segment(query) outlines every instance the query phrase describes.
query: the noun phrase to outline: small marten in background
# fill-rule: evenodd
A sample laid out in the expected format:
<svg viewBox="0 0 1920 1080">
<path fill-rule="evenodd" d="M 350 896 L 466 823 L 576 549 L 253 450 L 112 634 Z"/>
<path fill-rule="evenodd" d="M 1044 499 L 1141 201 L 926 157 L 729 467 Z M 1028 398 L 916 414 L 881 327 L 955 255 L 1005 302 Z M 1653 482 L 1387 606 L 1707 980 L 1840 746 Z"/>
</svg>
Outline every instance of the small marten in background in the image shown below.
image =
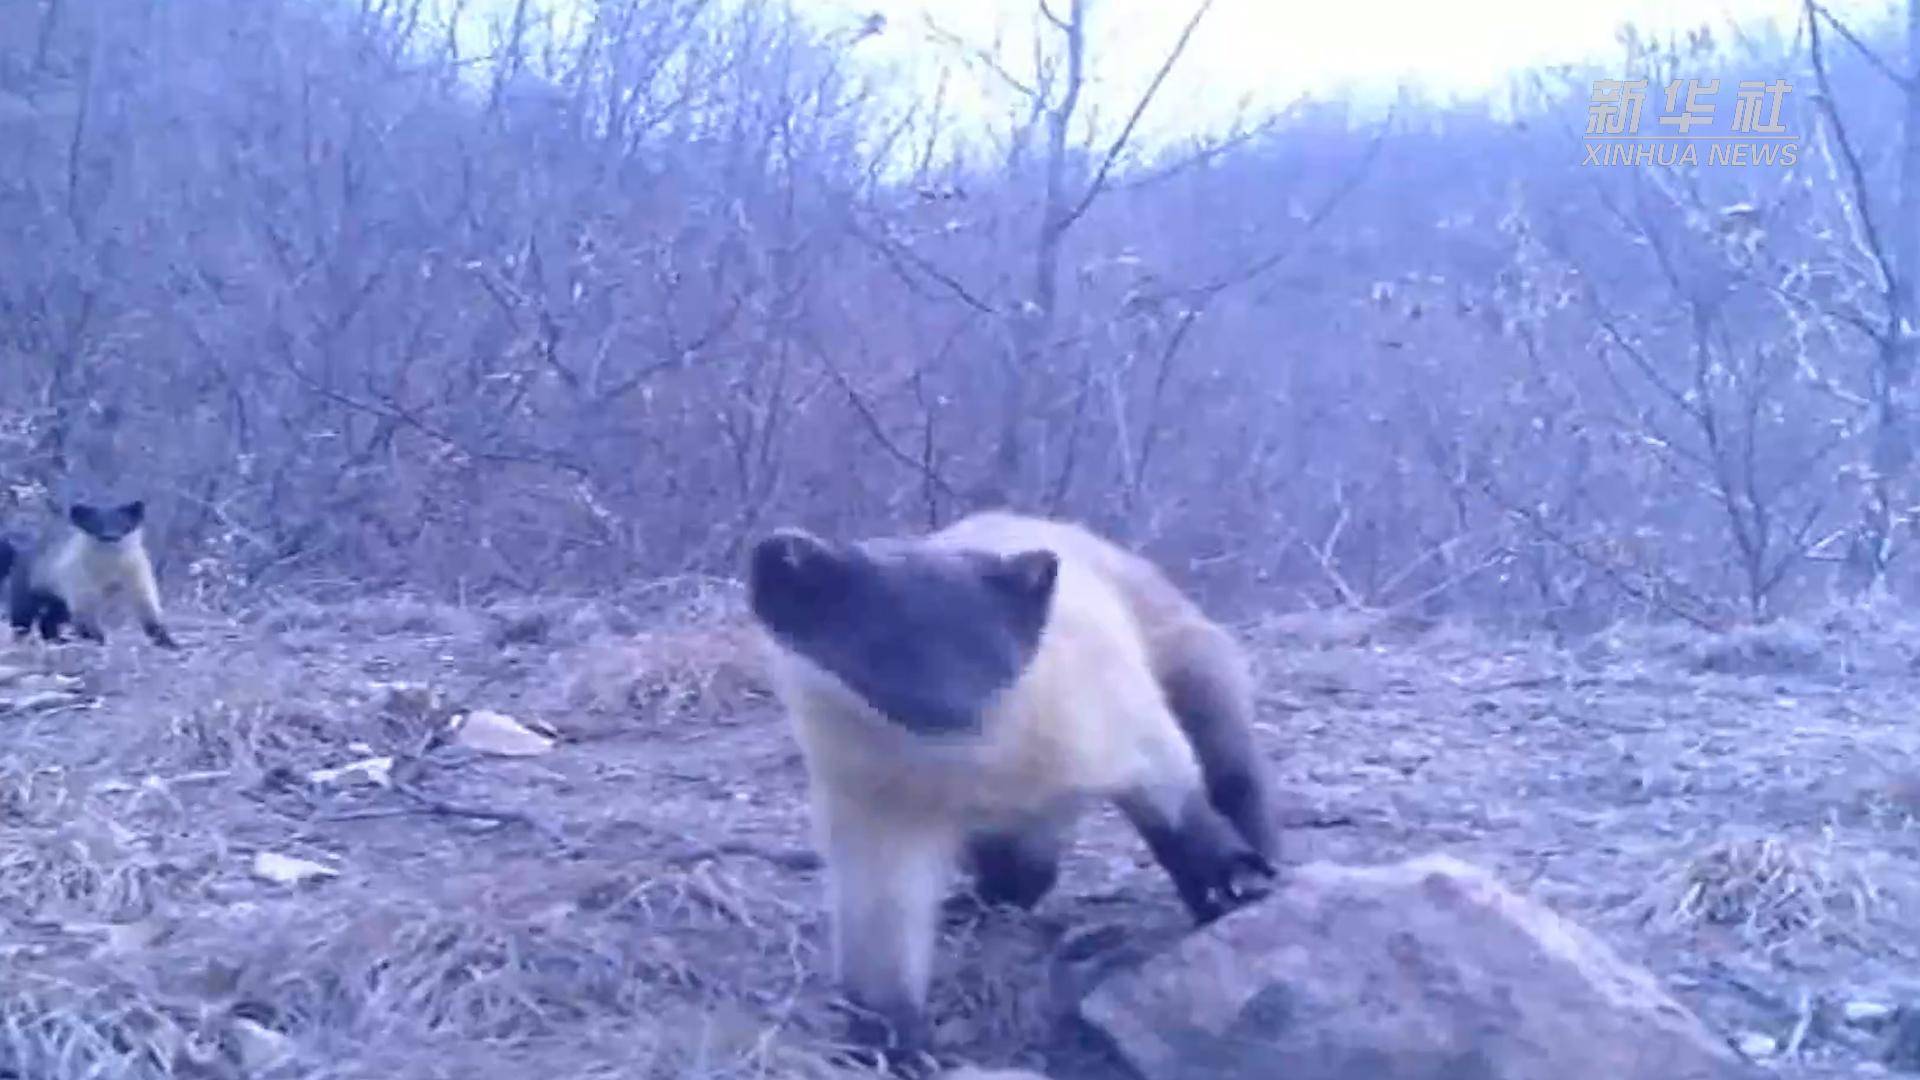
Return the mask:
<svg viewBox="0 0 1920 1080">
<path fill-rule="evenodd" d="M 64 624 L 71 620 L 79 637 L 101 643 L 106 640 L 100 620 L 103 606 L 115 593 L 126 592 L 132 600 L 141 626 L 153 643 L 168 650 L 179 647 L 163 623 L 156 580 L 143 538 L 144 502 L 137 499 L 111 508 L 76 502 L 69 507 L 66 522 L 39 544 L 0 560 L 0 565 L 10 561 L 9 614 L 16 636 L 24 636 L 37 624 L 44 640 L 59 641 Z"/>
</svg>

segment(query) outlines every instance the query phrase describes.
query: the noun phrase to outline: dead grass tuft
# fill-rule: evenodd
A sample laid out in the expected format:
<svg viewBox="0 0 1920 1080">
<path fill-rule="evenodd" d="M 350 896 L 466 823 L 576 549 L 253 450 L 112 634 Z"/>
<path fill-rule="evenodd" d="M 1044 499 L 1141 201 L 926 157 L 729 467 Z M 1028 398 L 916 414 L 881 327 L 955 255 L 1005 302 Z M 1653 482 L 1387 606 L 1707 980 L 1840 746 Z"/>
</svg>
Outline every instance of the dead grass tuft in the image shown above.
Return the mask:
<svg viewBox="0 0 1920 1080">
<path fill-rule="evenodd" d="M 1284 613 L 1256 619 L 1240 627 L 1240 634 L 1250 647 L 1260 650 L 1327 650 L 1363 648 L 1379 644 L 1412 641 L 1431 631 L 1435 625 L 1431 620 L 1385 612 L 1361 609 L 1328 609 Z"/>
<path fill-rule="evenodd" d="M 746 610 L 745 588 L 742 582 L 734 579 L 694 574 L 686 574 L 637 582 L 621 596 L 622 604 L 638 616 L 651 620 L 674 623 L 714 623 L 745 616 Z"/>
<path fill-rule="evenodd" d="M 308 977 L 300 980 L 280 979 L 277 997 L 283 1003 L 305 1002 L 307 1014 L 322 1013 L 330 998 L 348 988 L 359 992 L 354 1018 L 364 1025 L 403 1024 L 424 1033 L 486 1039 L 511 1039 L 552 1033 L 556 1025 L 577 1022 L 599 1013 L 628 1014 L 642 1007 L 655 983 L 684 981 L 686 970 L 672 957 L 643 956 L 604 935 L 569 928 L 471 918 L 466 912 L 412 912 L 403 919 L 382 918 L 377 929 L 364 922 L 343 928 L 352 944 L 337 954 L 317 957 L 299 969 Z"/>
<path fill-rule="evenodd" d="M 83 821 L 48 832 L 11 830 L 0 841 L 0 893 L 34 913 L 76 913 L 107 922 L 123 922 L 146 917 L 159 906 L 157 897 L 171 891 L 180 869 L 140 847 L 135 837 L 118 835 L 107 822 Z"/>
<path fill-rule="evenodd" d="M 324 604 L 292 597 L 266 611 L 257 621 L 261 629 L 274 633 L 320 630 L 337 630 L 360 636 L 418 635 L 444 637 L 472 637 L 483 633 L 484 620 L 468 608 L 401 594 L 385 596 L 357 598 L 337 603 Z"/>
<path fill-rule="evenodd" d="M 488 607 L 484 614 L 488 627 L 486 634 L 488 643 L 496 648 L 523 647 L 563 648 L 579 646 L 600 636 L 632 634 L 640 628 L 642 619 L 626 606 L 613 600 L 597 598 L 534 597 L 505 600 Z"/>
<path fill-rule="evenodd" d="M 1618 661 L 1654 661 L 1673 665 L 1690 672 L 1735 675 L 1909 674 L 1920 655 L 1914 645 L 1916 624 L 1886 603 L 1839 604 L 1802 616 L 1737 627 L 1717 633 L 1678 623 L 1626 624 L 1615 626 L 1589 640 L 1580 651 L 1588 659 Z"/>
<path fill-rule="evenodd" d="M 1799 622 L 1778 621 L 1761 625 L 1743 626 L 1718 633 L 1678 623 L 1616 625 L 1586 641 L 1578 652 L 1584 660 L 1618 663 L 1656 663 L 1677 667 L 1688 672 L 1739 675 L 1815 674 L 1833 669 L 1830 644 L 1818 629 Z"/>
<path fill-rule="evenodd" d="M 765 695 L 764 685 L 744 625 L 650 630 L 627 638 L 602 638 L 551 661 L 566 709 L 624 718 L 644 727 L 655 728 L 691 720 L 716 720 L 738 713 Z"/>
<path fill-rule="evenodd" d="M 1739 627 L 1721 634 L 1708 636 L 1693 643 L 1684 655 L 1694 671 L 1740 675 L 1810 674 L 1826 670 L 1831 666 L 1827 641 L 1815 629 L 1797 622 L 1777 621 L 1763 625 Z"/>
<path fill-rule="evenodd" d="M 169 718 L 148 735 L 154 745 L 147 765 L 163 764 L 190 770 L 224 770 L 255 777 L 289 764 L 301 764 L 339 755 L 338 747 L 357 739 L 386 739 L 387 729 L 399 723 L 369 709 L 351 710 L 265 690 L 236 694 L 199 704 Z"/>
<path fill-rule="evenodd" d="M 179 1021 L 128 995 L 97 987 L 89 989 L 35 977 L 20 979 L 10 975 L 7 986 L 0 988 L 0 1077 L 122 1077 L 138 1080 L 178 1076 L 188 1054 L 199 1059 L 201 1076 L 239 1076 L 234 1070 L 210 1068 L 221 1063 L 219 1057 Z"/>
<path fill-rule="evenodd" d="M 972 1055 L 985 1064 L 1005 1065 L 1013 1063 L 993 1051 L 1044 1044 L 1062 1015 L 1047 978 L 1051 949 L 1040 918 L 1003 909 L 981 918 L 946 927 L 941 943 L 942 963 L 952 967 L 937 984 L 930 1005 L 942 1019 L 938 1041 L 947 1046 L 963 1046 L 985 1052 Z"/>
<path fill-rule="evenodd" d="M 727 719 L 765 701 L 767 693 L 750 622 L 736 590 L 710 586 L 698 579 L 677 586 L 674 603 L 641 601 L 653 611 L 642 627 L 626 634 L 601 634 L 573 648 L 557 651 L 547 660 L 556 699 L 547 703 L 561 725 L 579 733 L 583 727 L 632 726 L 656 731 L 689 721 L 708 723 Z"/>
<path fill-rule="evenodd" d="M 1642 899 L 1644 918 L 1670 929 L 1686 929 L 1704 924 L 1736 929 L 1749 942 L 1769 949 L 1809 936 L 1845 938 L 1860 928 L 1881 904 L 1881 893 L 1867 874 L 1828 837 L 1816 845 L 1777 835 L 1731 837 L 1716 843 L 1667 871 Z"/>
<path fill-rule="evenodd" d="M 570 1030 L 622 1023 L 692 1000 L 716 1007 L 727 1001 L 775 1002 L 792 996 L 809 976 L 811 961 L 793 962 L 795 915 L 765 889 L 710 864 L 679 871 L 594 881 L 578 871 L 517 878 L 518 892 L 492 881 L 455 881 L 433 896 L 356 895 L 350 890 L 292 898 L 269 910 L 251 912 L 204 938 L 196 953 L 236 958 L 227 995 L 271 1027 L 305 1038 L 345 1032 L 367 1039 L 513 1041 L 554 1037 Z M 721 944 L 762 977 L 747 980 L 716 971 L 706 959 Z"/>
<path fill-rule="evenodd" d="M 0 832 L 0 913 L 15 905 L 32 919 L 119 923 L 144 918 L 160 907 L 166 898 L 197 886 L 206 877 L 205 859 L 166 851 L 158 838 L 127 823 L 165 795 L 154 788 L 122 784 L 114 795 L 122 813 L 115 815 L 106 795 L 97 790 L 76 792 L 75 780 L 59 768 L 25 769 L 15 760 L 0 762 L 0 817 L 7 824 Z"/>
</svg>

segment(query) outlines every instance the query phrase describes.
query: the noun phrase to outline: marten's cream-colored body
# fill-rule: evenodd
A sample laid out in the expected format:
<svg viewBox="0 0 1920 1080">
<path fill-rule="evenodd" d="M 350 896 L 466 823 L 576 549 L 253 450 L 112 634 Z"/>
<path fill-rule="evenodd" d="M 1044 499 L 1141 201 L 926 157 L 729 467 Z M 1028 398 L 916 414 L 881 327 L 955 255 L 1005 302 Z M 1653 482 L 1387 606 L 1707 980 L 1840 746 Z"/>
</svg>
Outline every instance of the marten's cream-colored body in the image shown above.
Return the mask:
<svg viewBox="0 0 1920 1080">
<path fill-rule="evenodd" d="M 1259 893 L 1273 872 L 1274 836 L 1263 776 L 1250 739 L 1250 683 L 1237 645 L 1147 562 L 1075 525 L 996 512 L 972 516 L 928 536 L 834 545 L 796 530 L 779 531 L 755 547 L 751 587 L 755 612 L 767 634 L 772 682 L 791 715 L 809 772 L 815 826 L 828 863 L 837 974 L 855 1004 L 876 1015 L 905 1051 L 920 1047 L 940 903 L 956 861 L 969 863 L 986 900 L 1029 906 L 1052 888 L 1066 835 L 1078 813 L 1098 799 L 1116 802 L 1144 837 L 1197 920 L 1205 921 Z"/>
<path fill-rule="evenodd" d="M 157 583 L 143 540 L 144 503 L 138 500 L 106 509 L 78 502 L 69 509 L 67 524 L 37 548 L 17 554 L 12 568 L 9 598 L 10 621 L 18 635 L 25 635 L 37 624 L 44 640 L 58 640 L 64 624 L 70 620 L 81 638 L 104 643 L 103 617 L 106 603 L 117 594 L 126 594 L 142 627 L 154 644 L 170 649 L 178 646 L 163 623 Z"/>
</svg>

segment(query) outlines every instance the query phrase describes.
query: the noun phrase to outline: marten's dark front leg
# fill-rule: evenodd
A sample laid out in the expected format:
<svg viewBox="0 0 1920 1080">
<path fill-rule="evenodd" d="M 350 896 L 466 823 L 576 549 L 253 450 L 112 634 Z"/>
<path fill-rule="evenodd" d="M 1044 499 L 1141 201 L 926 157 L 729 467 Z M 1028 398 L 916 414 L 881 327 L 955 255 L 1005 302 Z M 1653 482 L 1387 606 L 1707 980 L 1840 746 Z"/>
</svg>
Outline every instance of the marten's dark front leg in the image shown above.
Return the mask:
<svg viewBox="0 0 1920 1080">
<path fill-rule="evenodd" d="M 1173 800 L 1138 792 L 1119 800 L 1120 806 L 1169 877 L 1197 924 L 1205 925 L 1231 910 L 1266 896 L 1278 874 L 1271 862 L 1248 844 L 1237 829 L 1212 805 L 1204 789 L 1197 787 Z"/>
</svg>

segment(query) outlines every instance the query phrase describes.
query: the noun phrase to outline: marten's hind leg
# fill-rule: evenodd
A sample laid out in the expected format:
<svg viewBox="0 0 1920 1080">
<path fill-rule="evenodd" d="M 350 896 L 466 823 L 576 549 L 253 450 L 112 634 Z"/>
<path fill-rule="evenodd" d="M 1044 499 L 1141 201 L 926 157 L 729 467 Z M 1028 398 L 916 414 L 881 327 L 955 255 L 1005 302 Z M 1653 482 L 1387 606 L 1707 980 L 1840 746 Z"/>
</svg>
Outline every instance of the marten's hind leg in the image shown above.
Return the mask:
<svg viewBox="0 0 1920 1080">
<path fill-rule="evenodd" d="M 1041 818 L 1019 825 L 979 831 L 968 838 L 965 854 L 979 900 L 989 905 L 1007 905 L 1030 910 L 1056 886 L 1070 819 L 1062 815 Z"/>
</svg>

